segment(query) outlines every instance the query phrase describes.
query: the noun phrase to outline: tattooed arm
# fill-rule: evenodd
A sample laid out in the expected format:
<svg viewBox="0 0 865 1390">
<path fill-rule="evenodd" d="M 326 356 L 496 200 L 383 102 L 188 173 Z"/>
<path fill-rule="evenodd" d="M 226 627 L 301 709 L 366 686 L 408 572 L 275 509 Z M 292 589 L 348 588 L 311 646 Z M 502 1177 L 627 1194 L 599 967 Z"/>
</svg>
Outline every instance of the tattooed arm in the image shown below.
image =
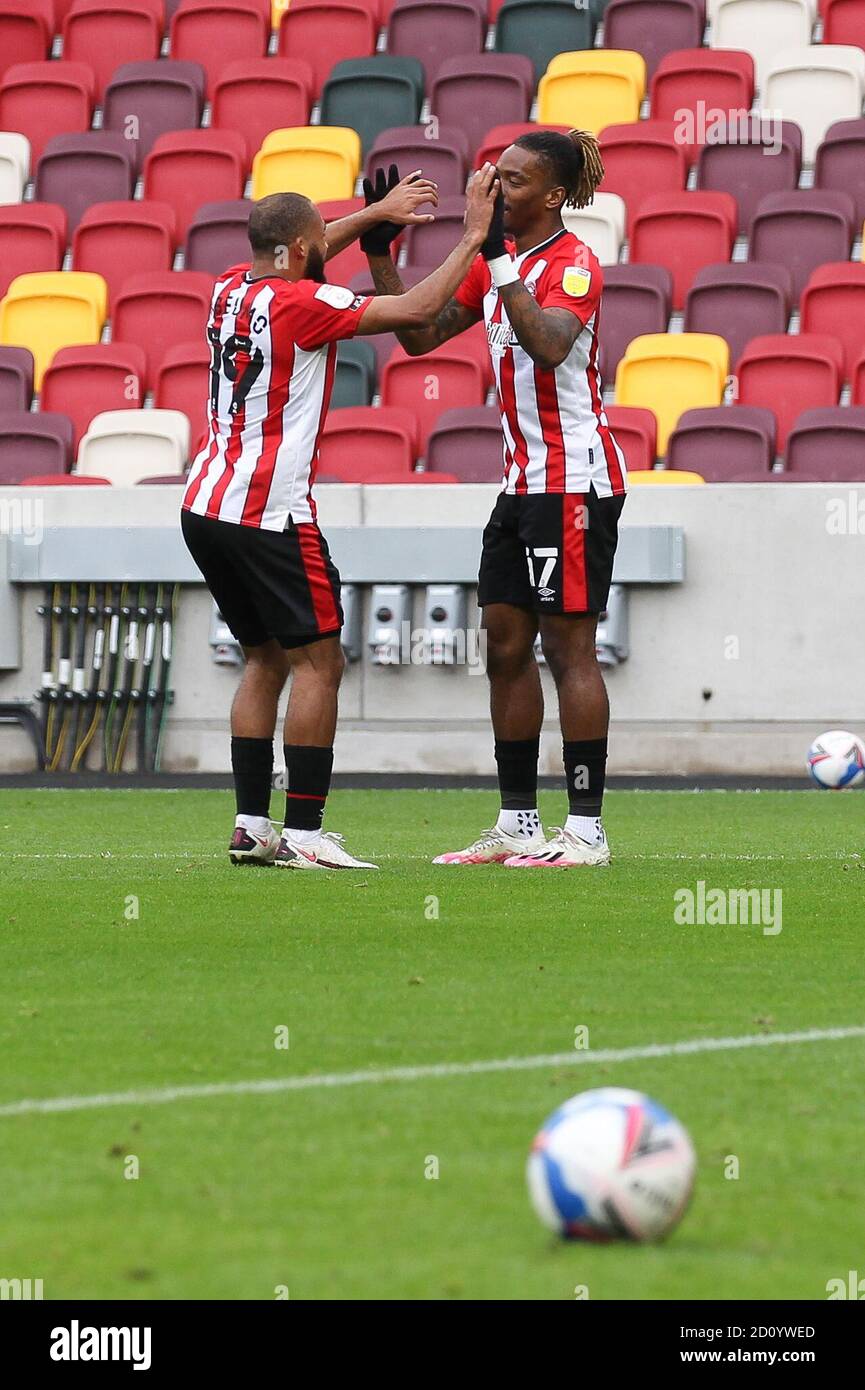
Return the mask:
<svg viewBox="0 0 865 1390">
<path fill-rule="evenodd" d="M 396 335 L 402 347 L 410 356 L 420 356 L 443 344 L 479 321 L 480 316 L 452 297 L 429 326 L 417 329 L 398 329 Z M 368 260 L 376 291 L 379 295 L 398 296 L 406 293 L 404 285 L 390 256 L 369 256 Z"/>
<path fill-rule="evenodd" d="M 503 287 L 500 292 L 510 322 L 519 343 L 541 369 L 554 369 L 566 359 L 584 326 L 579 318 L 568 309 L 554 307 L 545 309 L 539 306 L 521 280 Z"/>
</svg>

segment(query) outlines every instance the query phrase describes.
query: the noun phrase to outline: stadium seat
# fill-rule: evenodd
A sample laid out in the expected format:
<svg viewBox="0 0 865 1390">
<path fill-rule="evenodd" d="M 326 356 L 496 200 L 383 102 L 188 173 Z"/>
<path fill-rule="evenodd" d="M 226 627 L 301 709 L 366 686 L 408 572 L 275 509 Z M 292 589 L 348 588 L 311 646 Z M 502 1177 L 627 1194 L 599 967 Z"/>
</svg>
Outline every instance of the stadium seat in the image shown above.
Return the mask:
<svg viewBox="0 0 865 1390">
<path fill-rule="evenodd" d="M 73 453 L 77 452 L 80 441 L 95 416 L 106 409 L 139 409 L 143 406 L 145 393 L 145 358 L 142 350 L 133 344 L 113 343 L 63 347 L 55 354 L 43 378 L 40 405 L 42 409 L 61 413 L 69 417 L 73 426 Z"/>
<path fill-rule="evenodd" d="M 65 415 L 48 412 L 4 411 L 0 413 L 0 486 L 16 485 L 32 474 L 67 474 L 72 464 L 72 423 Z"/>
<path fill-rule="evenodd" d="M 865 352 L 863 352 L 854 364 L 851 380 L 851 404 L 856 405 L 865 405 Z"/>
<path fill-rule="evenodd" d="M 642 0 L 610 0 L 604 11 L 604 44 L 613 49 L 636 51 L 645 58 L 647 74 L 651 78 L 664 56 L 673 51 L 699 47 L 702 42 L 705 19 L 704 0 L 654 0 L 650 7 Z"/>
<path fill-rule="evenodd" d="M 330 410 L 370 405 L 375 392 L 377 371 L 375 349 L 364 339 L 342 340 L 338 346 L 337 359 Z"/>
<path fill-rule="evenodd" d="M 462 236 L 465 210 L 465 196 L 440 198 L 433 223 L 419 224 L 408 227 L 404 234 L 407 267 L 437 267 L 457 244 Z"/>
<path fill-rule="evenodd" d="M 218 276 L 229 266 L 249 261 L 251 256 L 247 228 L 253 202 L 243 199 L 201 204 L 196 212 L 187 236 L 184 257 L 184 268 Z"/>
<path fill-rule="evenodd" d="M 373 54 L 376 45 L 377 24 L 367 7 L 358 0 L 358 5 L 342 4 L 334 6 L 326 0 L 292 0 L 291 6 L 284 14 L 280 24 L 278 42 L 278 55 L 304 60 L 309 64 L 313 77 L 313 97 L 321 96 L 325 81 L 334 65 L 347 59 L 367 57 Z"/>
<path fill-rule="evenodd" d="M 685 192 L 653 195 L 644 199 L 635 218 L 630 247 L 630 261 L 666 265 L 673 278 L 673 308 L 681 309 L 697 271 L 705 265 L 729 259 L 734 243 L 737 214 L 735 201 L 729 193 Z"/>
<path fill-rule="evenodd" d="M 727 192 L 735 198 L 738 206 L 738 232 L 745 235 L 762 198 L 771 192 L 794 192 L 798 186 L 802 161 L 802 136 L 798 126 L 788 121 L 778 122 L 762 122 L 745 114 L 730 132 L 729 139 L 719 143 L 708 143 L 700 152 L 697 169 L 697 189 Z"/>
<path fill-rule="evenodd" d="M 43 488 L 48 486 L 55 487 L 106 486 L 111 485 L 108 479 L 97 477 L 84 477 L 73 474 L 59 474 L 32 475 L 20 480 L 20 486 L 37 487 Z"/>
<path fill-rule="evenodd" d="M 496 18 L 495 45 L 497 51 L 524 54 L 532 59 L 535 67 L 535 78 L 539 81 L 551 60 L 560 53 L 591 49 L 595 42 L 596 20 L 589 7 L 564 4 L 559 0 L 504 0 Z"/>
<path fill-rule="evenodd" d="M 675 193 L 684 191 L 688 176 L 688 159 L 684 145 L 676 137 L 677 127 L 673 121 L 665 122 L 652 120 L 605 127 L 601 134 L 600 143 L 605 172 L 601 187 L 604 191 L 617 194 L 624 199 L 627 209 L 628 236 L 632 236 L 635 216 L 646 197 L 666 192 Z"/>
<path fill-rule="evenodd" d="M 708 482 L 725 482 L 744 472 L 769 474 L 775 459 L 776 420 L 772 410 L 763 407 L 736 405 L 686 411 L 681 417 L 669 440 L 667 460 L 669 468 L 699 473 Z"/>
<path fill-rule="evenodd" d="M 824 9 L 824 22 L 823 43 L 830 45 L 850 45 L 865 49 L 865 10 L 860 0 L 827 0 Z"/>
<path fill-rule="evenodd" d="M 151 62 L 125 64 L 114 73 L 106 91 L 103 109 L 103 129 L 121 132 L 127 140 L 134 131 L 137 137 L 129 141 L 136 154 L 136 166 L 139 171 L 159 136 L 180 130 L 192 130 L 199 126 L 204 105 L 206 78 L 204 70 L 198 63 L 161 59 Z"/>
<path fill-rule="evenodd" d="M 144 411 L 112 410 L 96 415 L 80 445 L 76 468 L 77 475 L 102 477 L 119 486 L 132 486 L 145 477 L 161 474 L 175 476 L 183 473 L 189 454 L 190 439 L 189 420 L 180 411 L 151 409 Z"/>
<path fill-rule="evenodd" d="M 566 125 L 548 125 L 523 121 L 495 126 L 487 131 L 475 156 L 473 168 L 479 168 L 486 162 L 497 164 L 504 150 L 517 140 L 521 135 L 546 130 L 567 133 L 570 127 Z"/>
<path fill-rule="evenodd" d="M 774 411 L 778 426 L 776 443 L 779 452 L 784 452 L 790 430 L 803 409 L 836 406 L 838 402 L 843 376 L 843 350 L 837 338 L 826 335 L 802 334 L 760 336 L 749 343 L 736 365 L 737 404 L 764 406 Z"/>
<path fill-rule="evenodd" d="M 651 117 L 658 120 L 681 120 L 681 112 L 688 112 L 695 120 L 711 111 L 726 113 L 750 110 L 754 96 L 754 62 L 749 52 L 694 48 L 672 52 L 662 58 L 652 78 L 650 88 Z"/>
<path fill-rule="evenodd" d="M 672 308 L 672 276 L 665 267 L 630 263 L 625 265 L 607 266 L 604 271 L 604 286 L 601 304 L 601 327 L 599 336 L 601 376 L 604 381 L 613 381 L 619 363 L 631 341 L 641 335 L 666 333 Z"/>
<path fill-rule="evenodd" d="M 431 111 L 443 126 L 456 125 L 465 131 L 470 148 L 478 148 L 491 126 L 528 120 L 534 87 L 534 69 L 530 59 L 523 55 L 485 53 L 472 57 L 451 57 L 443 63 L 431 90 Z"/>
<path fill-rule="evenodd" d="M 584 208 L 563 207 L 562 214 L 564 225 L 591 249 L 602 266 L 613 266 L 617 264 L 621 248 L 625 238 L 626 220 L 626 208 L 624 200 L 615 192 L 597 192 L 590 204 Z"/>
<path fill-rule="evenodd" d="M 861 116 L 865 93 L 865 52 L 858 48 L 823 44 L 779 53 L 768 67 L 763 92 L 763 104 L 766 109 L 779 112 L 783 119 L 794 121 L 802 128 L 804 160 L 814 162 L 817 149 L 832 123 Z"/>
<path fill-rule="evenodd" d="M 120 65 L 132 62 L 154 61 L 158 58 L 163 32 L 163 0 L 76 0 L 62 24 L 64 60 L 89 63 L 95 74 L 97 98 L 101 100 L 111 76 Z"/>
<path fill-rule="evenodd" d="M 130 200 L 135 188 L 134 152 L 122 135 L 112 132 L 92 131 L 78 134 L 54 136 L 47 144 L 36 171 L 35 194 L 39 201 L 61 205 L 66 212 L 69 230 L 74 231 L 87 209 L 94 203 Z"/>
<path fill-rule="evenodd" d="M 809 409 L 799 414 L 787 440 L 785 462 L 787 472 L 813 475 L 824 479 L 828 482 L 854 482 L 865 483 L 865 407 L 848 406 L 843 408 Z"/>
<path fill-rule="evenodd" d="M 538 120 L 547 123 L 574 125 L 597 134 L 607 126 L 637 121 L 646 85 L 645 62 L 641 55 L 631 52 L 601 49 L 560 55 L 551 62 L 538 87 Z"/>
<path fill-rule="evenodd" d="M 34 367 L 32 354 L 28 349 L 10 346 L 0 347 L 0 411 L 29 411 L 33 394 Z"/>
<path fill-rule="evenodd" d="M 442 62 L 453 55 L 477 55 L 483 51 L 487 28 L 486 20 L 474 0 L 395 0 L 388 23 L 387 34 L 387 53 L 396 56 L 415 56 L 421 59 L 427 84 L 432 83 Z"/>
<path fill-rule="evenodd" d="M 721 404 L 730 361 L 726 341 L 714 335 L 684 333 L 640 336 L 631 342 L 617 370 L 615 400 L 616 405 L 633 405 L 653 410 L 658 422 L 657 448 L 660 456 L 665 455 L 669 436 L 684 411 L 694 408 Z"/>
<path fill-rule="evenodd" d="M 0 343 L 28 347 L 34 356 L 35 390 L 40 391 L 45 370 L 56 352 L 64 346 L 98 343 L 107 314 L 107 284 L 100 274 L 82 272 L 47 272 L 20 275 L 13 281 L 0 305 Z"/>
<path fill-rule="evenodd" d="M 176 220 L 173 208 L 169 204 L 151 201 L 113 201 L 93 204 L 84 214 L 74 234 L 72 246 L 72 261 L 74 270 L 95 271 L 102 274 L 108 285 L 109 304 L 113 305 L 119 290 L 130 275 L 148 271 L 169 271 L 172 267 Z"/>
<path fill-rule="evenodd" d="M 417 442 L 419 454 L 424 455 L 431 430 L 444 410 L 449 408 L 483 406 L 485 397 L 485 383 L 480 366 L 460 352 L 450 353 L 446 344 L 421 358 L 410 357 L 400 347 L 393 353 L 384 368 L 381 383 L 382 406 L 407 410 L 415 416 L 417 427 Z"/>
<path fill-rule="evenodd" d="M 652 410 L 631 406 L 617 406 L 609 405 L 605 410 L 609 426 L 624 454 L 628 472 L 651 470 L 654 466 L 657 453 L 657 420 Z"/>
<path fill-rule="evenodd" d="M 63 207 L 39 202 L 26 202 L 0 207 L 0 298 L 5 295 L 12 281 L 22 274 L 39 271 L 57 271 L 61 269 L 67 241 L 67 221 Z"/>
<path fill-rule="evenodd" d="M 446 409 L 438 418 L 428 440 L 425 464 L 427 472 L 433 474 L 446 474 L 468 483 L 501 483 L 503 471 L 503 445 L 501 421 L 499 411 L 493 407 L 480 406 Z"/>
<path fill-rule="evenodd" d="M 341 409 L 328 417 L 321 437 L 318 472 L 345 482 L 361 482 L 372 474 L 392 473 L 395 477 L 411 474 L 417 451 L 415 419 L 409 411 L 391 408 L 358 407 L 351 409 Z"/>
<path fill-rule="evenodd" d="M 815 186 L 820 189 L 841 190 L 854 198 L 857 224 L 865 223 L 865 119 L 860 119 L 837 122 L 831 126 L 817 152 L 814 180 Z"/>
<path fill-rule="evenodd" d="M 349 59 L 335 65 L 325 83 L 322 98 L 321 123 L 335 127 L 348 127 L 357 131 L 364 151 L 370 150 L 381 133 L 388 128 L 416 123 L 419 119 L 423 100 L 424 82 L 423 66 L 416 58 L 386 54 L 379 54 L 369 58 Z"/>
<path fill-rule="evenodd" d="M 53 0 L 3 0 L 0 10 L 0 79 L 12 64 L 35 62 L 46 59 L 49 53 L 54 30 Z"/>
<path fill-rule="evenodd" d="M 161 475 L 144 477 L 137 480 L 136 486 L 145 486 L 149 485 L 164 486 L 185 486 L 188 480 L 188 473 L 179 473 L 172 475 Z"/>
<path fill-rule="evenodd" d="M 209 376 L 212 360 L 210 349 L 203 336 L 190 341 L 177 343 L 168 348 L 157 371 L 154 387 L 154 405 L 159 409 L 182 413 L 189 419 L 191 452 L 193 456 L 207 427 L 207 409 L 209 393 Z"/>
<path fill-rule="evenodd" d="M 762 90 L 767 69 L 779 50 L 809 45 L 811 37 L 813 18 L 809 0 L 723 0 L 716 8 L 710 34 L 710 44 L 712 48 L 742 50 L 751 54 L 754 60 L 757 86 Z"/>
<path fill-rule="evenodd" d="M 264 58 L 266 54 L 270 35 L 269 26 L 263 14 L 251 8 L 242 8 L 228 0 L 186 0 L 172 18 L 170 26 L 170 50 L 172 59 L 201 63 L 207 75 L 207 95 L 212 101 L 217 83 L 229 65 L 241 60 Z M 320 41 L 320 47 L 330 49 L 330 29 L 328 25 L 328 40 L 326 45 Z M 290 54 L 283 52 L 282 56 L 304 57 L 302 53 Z"/>
<path fill-rule="evenodd" d="M 183 243 L 198 207 L 204 202 L 238 199 L 243 195 L 246 151 L 243 137 L 235 131 L 203 129 L 169 133 L 158 137 L 144 164 L 144 198 L 169 203 L 175 211 L 177 243 Z"/>
<path fill-rule="evenodd" d="M 289 188 L 319 202 L 352 198 L 360 166 L 361 152 L 360 140 L 355 130 L 339 127 L 311 126 L 272 131 L 254 158 L 252 172 L 252 196 L 256 201 L 269 194 Z"/>
<path fill-rule="evenodd" d="M 246 145 L 246 167 L 251 167 L 254 156 L 266 137 L 273 129 L 308 125 L 311 110 L 313 77 L 308 63 L 295 58 L 267 57 L 228 63 L 215 85 L 211 124 L 213 128 L 233 130 L 242 135 Z M 177 123 L 188 126 L 190 122 Z"/>
<path fill-rule="evenodd" d="M 366 165 L 369 176 L 373 177 L 377 168 L 387 169 L 395 162 L 403 175 L 415 169 L 421 169 L 424 176 L 437 184 L 440 197 L 457 196 L 465 192 L 469 159 L 469 148 L 464 132 L 457 127 L 438 127 L 435 139 L 427 138 L 424 133 L 429 127 L 416 125 L 386 128 L 376 139 L 368 157 Z"/>
<path fill-rule="evenodd" d="M 629 482 L 633 485 L 690 486 L 704 484 L 706 481 L 700 474 L 666 468 L 661 470 L 649 471 L 638 471 L 629 477 Z"/>
<path fill-rule="evenodd" d="M 748 341 L 756 336 L 786 333 L 792 306 L 792 278 L 786 267 L 780 264 L 740 263 L 728 262 L 704 267 L 698 271 L 686 300 L 684 326 L 687 332 L 714 333 L 726 339 L 732 361 L 738 360 Z"/>
<path fill-rule="evenodd" d="M 327 260 L 327 276 L 330 283 L 347 285 L 357 274 L 365 272 L 369 281 L 369 293 L 375 293 L 365 254 L 361 248 L 358 240 L 349 243 L 341 252 Z M 360 210 L 364 205 L 364 198 L 348 198 L 340 200 L 325 201 L 318 203 L 318 208 L 326 225 L 340 220 Z M 401 242 L 401 236 L 391 246 L 395 257 Z"/>
<path fill-rule="evenodd" d="M 0 131 L 0 206 L 21 202 L 29 178 L 30 164 L 30 142 L 24 135 L 11 131 Z"/>
<path fill-rule="evenodd" d="M 126 280 L 115 302 L 112 318 L 112 336 L 114 340 L 137 344 L 144 349 L 146 356 L 146 384 L 151 388 L 168 351 L 178 342 L 203 341 L 213 288 L 213 276 L 194 271 L 156 272 L 137 274 Z"/>
<path fill-rule="evenodd" d="M 25 137 L 30 144 L 30 167 L 34 169 L 48 140 L 55 135 L 82 132 L 90 129 L 95 97 L 95 80 L 91 69 L 88 65 L 54 60 L 49 62 L 21 63 L 7 68 L 0 87 L 0 130 L 16 132 Z"/>
<path fill-rule="evenodd" d="M 854 367 L 865 344 L 865 264 L 844 261 L 820 266 L 812 273 L 801 298 L 801 332 L 835 336 L 841 344 L 844 352 L 844 379 L 851 380 Z"/>
<path fill-rule="evenodd" d="M 794 299 L 798 299 L 814 269 L 820 264 L 849 258 L 854 234 L 855 212 L 852 198 L 843 192 L 811 189 L 784 194 L 769 194 L 760 201 L 751 225 L 749 241 L 749 258 L 758 261 L 785 264 L 792 274 Z"/>
</svg>

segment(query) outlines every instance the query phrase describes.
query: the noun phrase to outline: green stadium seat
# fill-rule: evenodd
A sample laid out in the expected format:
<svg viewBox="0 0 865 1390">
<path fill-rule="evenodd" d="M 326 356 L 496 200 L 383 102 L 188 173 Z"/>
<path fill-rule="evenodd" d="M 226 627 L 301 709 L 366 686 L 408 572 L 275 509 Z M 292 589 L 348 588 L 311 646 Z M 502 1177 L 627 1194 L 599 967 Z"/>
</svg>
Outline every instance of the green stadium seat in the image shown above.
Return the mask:
<svg viewBox="0 0 865 1390">
<path fill-rule="evenodd" d="M 359 406 L 367 406 L 371 404 L 376 384 L 376 351 L 370 343 L 360 339 L 342 341 L 339 343 L 331 406 L 331 410 Z"/>
<path fill-rule="evenodd" d="M 424 71 L 421 63 L 413 58 L 381 54 L 369 58 L 347 59 L 334 66 L 324 86 L 321 120 L 322 124 L 353 127 L 360 135 L 364 153 L 369 151 L 380 133 L 389 128 L 418 123 L 424 95 Z"/>
<path fill-rule="evenodd" d="M 504 0 L 497 19 L 495 38 L 496 51 L 525 54 L 534 61 L 536 80 L 540 79 L 552 58 L 561 53 L 593 48 L 597 23 L 590 9 L 575 7 L 571 0 Z"/>
</svg>

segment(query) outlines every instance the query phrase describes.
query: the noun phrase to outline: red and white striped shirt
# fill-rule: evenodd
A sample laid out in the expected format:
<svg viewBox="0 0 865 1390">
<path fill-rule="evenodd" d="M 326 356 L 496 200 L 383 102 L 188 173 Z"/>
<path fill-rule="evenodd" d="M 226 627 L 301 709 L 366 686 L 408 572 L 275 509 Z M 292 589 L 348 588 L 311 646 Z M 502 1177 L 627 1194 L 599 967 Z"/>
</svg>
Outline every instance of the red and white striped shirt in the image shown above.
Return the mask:
<svg viewBox="0 0 865 1390">
<path fill-rule="evenodd" d="M 317 464 L 319 441 L 331 397 L 338 340 L 352 338 L 371 299 L 344 288 L 308 280 L 290 282 L 278 277 L 251 278 L 249 266 L 235 266 L 226 271 L 215 284 L 207 333 L 212 355 L 207 433 L 192 465 L 182 508 L 216 519 L 274 531 L 284 531 L 290 515 L 296 524 L 314 522 L 317 512 L 311 494 Z"/>
<path fill-rule="evenodd" d="M 513 493 L 586 493 L 592 484 L 599 496 L 622 494 L 628 489 L 624 454 L 613 436 L 603 407 L 598 359 L 598 336 L 603 275 L 595 255 L 574 235 L 563 228 L 542 244 L 519 255 L 509 246 L 522 281 L 542 308 L 561 307 L 573 313 L 583 326 L 567 358 L 554 370 L 541 369 L 519 344 L 485 260 L 479 255 L 456 295 L 458 302 L 484 316 L 503 427 L 504 492 Z"/>
</svg>

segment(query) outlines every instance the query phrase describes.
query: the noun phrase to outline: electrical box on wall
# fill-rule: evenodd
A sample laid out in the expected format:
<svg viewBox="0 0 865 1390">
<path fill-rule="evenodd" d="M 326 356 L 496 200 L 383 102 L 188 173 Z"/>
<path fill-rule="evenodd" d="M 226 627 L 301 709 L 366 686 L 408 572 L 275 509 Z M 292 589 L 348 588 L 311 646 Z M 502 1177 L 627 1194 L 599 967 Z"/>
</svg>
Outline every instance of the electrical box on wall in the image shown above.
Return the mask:
<svg viewBox="0 0 865 1390">
<path fill-rule="evenodd" d="M 356 584 L 342 584 L 341 589 L 341 601 L 344 618 L 341 640 L 341 644 L 346 659 L 350 664 L 361 660 L 363 653 L 362 630 L 362 593 Z"/>
<path fill-rule="evenodd" d="M 465 663 L 466 655 L 467 594 L 464 586 L 452 584 L 437 584 L 426 587 L 423 622 L 423 658 L 426 665 L 453 666 Z"/>
<path fill-rule="evenodd" d="M 629 635 L 628 596 L 627 589 L 621 585 L 612 585 L 611 587 L 606 611 L 600 616 L 596 637 L 596 653 L 599 664 L 607 669 L 615 667 L 628 658 L 629 652 Z"/>
<path fill-rule="evenodd" d="M 368 638 L 372 664 L 387 666 L 401 664 L 410 642 L 411 628 L 411 594 L 408 585 L 373 585 L 371 592 Z"/>
</svg>

